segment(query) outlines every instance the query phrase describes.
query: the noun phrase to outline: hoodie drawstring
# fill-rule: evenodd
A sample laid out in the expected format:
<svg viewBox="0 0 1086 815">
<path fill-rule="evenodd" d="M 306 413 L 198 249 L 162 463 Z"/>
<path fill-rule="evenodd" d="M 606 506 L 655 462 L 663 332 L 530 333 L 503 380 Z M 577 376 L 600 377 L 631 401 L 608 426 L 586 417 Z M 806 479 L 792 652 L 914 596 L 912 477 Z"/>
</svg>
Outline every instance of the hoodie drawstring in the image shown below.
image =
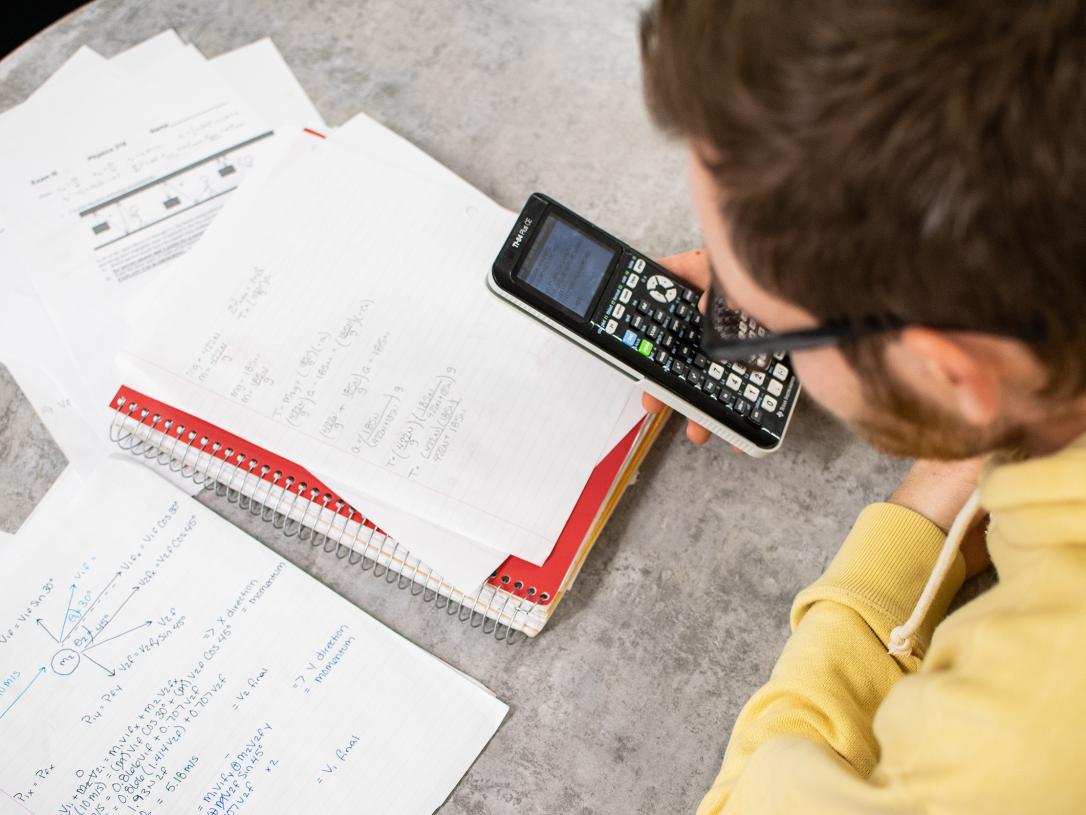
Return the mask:
<svg viewBox="0 0 1086 815">
<path fill-rule="evenodd" d="M 910 617 L 901 625 L 894 628 L 890 633 L 888 649 L 889 654 L 899 657 L 906 657 L 910 655 L 915 645 L 916 632 L 922 624 L 941 586 L 954 562 L 964 536 L 975 520 L 980 506 L 979 490 L 974 490 L 955 518 L 946 538 L 935 565 L 916 604 Z"/>
</svg>

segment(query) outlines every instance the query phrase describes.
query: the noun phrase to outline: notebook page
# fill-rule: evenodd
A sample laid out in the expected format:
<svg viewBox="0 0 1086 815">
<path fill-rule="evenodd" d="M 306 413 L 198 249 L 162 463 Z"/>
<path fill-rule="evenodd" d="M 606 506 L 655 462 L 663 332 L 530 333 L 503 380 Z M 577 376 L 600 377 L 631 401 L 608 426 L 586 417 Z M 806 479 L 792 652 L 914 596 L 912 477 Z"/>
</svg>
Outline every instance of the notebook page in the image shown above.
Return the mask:
<svg viewBox="0 0 1086 815">
<path fill-rule="evenodd" d="M 0 601 L 0 811 L 41 813 L 294 812 L 351 813 L 360 812 L 430 813 L 441 804 L 497 729 L 508 708 L 482 687 L 392 632 L 222 519 L 133 463 L 114 459 L 73 496 L 60 489 L 46 498 L 49 504 L 0 555 L 6 582 Z"/>
<path fill-rule="evenodd" d="M 496 298 L 485 286 L 486 273 L 514 218 L 477 192 L 453 189 L 322 141 L 297 142 L 292 153 L 259 188 L 252 188 L 216 223 L 174 276 L 159 280 L 160 310 L 139 309 L 130 350 L 134 386 L 304 465 L 359 508 L 371 498 L 487 546 L 543 563 L 623 410 L 630 380 Z M 422 542 L 403 541 L 415 553 Z"/>
<path fill-rule="evenodd" d="M 458 189 L 474 189 L 466 181 L 406 139 L 363 113 L 359 113 L 335 130 L 331 137 L 337 142 L 371 157 L 375 157 Z M 631 381 L 628 386 L 627 402 L 623 411 L 604 447 L 603 455 L 608 454 L 645 415 L 641 402 L 642 389 L 639 384 Z"/>
<path fill-rule="evenodd" d="M 417 517 L 367 498 L 366 513 L 380 519 L 385 528 L 392 530 L 399 541 L 423 542 L 413 552 L 425 560 L 428 556 L 427 566 L 466 594 L 473 594 L 482 582 L 505 560 L 507 553 L 474 544 L 469 540 Z M 459 189 L 467 189 L 479 195 L 469 184 L 443 165 L 408 141 L 364 114 L 358 114 L 344 125 L 334 130 L 330 138 L 352 150 Z M 640 406 L 640 388 L 630 382 L 626 407 L 604 448 L 604 456 L 645 416 Z M 149 298 L 137 307 L 156 309 L 156 302 Z M 234 53 L 239 54 L 253 47 L 249 46 Z"/>
</svg>

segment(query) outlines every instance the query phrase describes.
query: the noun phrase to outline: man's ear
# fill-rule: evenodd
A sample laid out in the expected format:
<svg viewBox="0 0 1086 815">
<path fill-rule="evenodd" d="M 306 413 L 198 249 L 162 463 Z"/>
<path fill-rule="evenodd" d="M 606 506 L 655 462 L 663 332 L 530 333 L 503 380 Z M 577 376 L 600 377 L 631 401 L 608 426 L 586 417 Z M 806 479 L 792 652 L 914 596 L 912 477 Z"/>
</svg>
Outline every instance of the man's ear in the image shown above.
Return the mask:
<svg viewBox="0 0 1086 815">
<path fill-rule="evenodd" d="M 1000 390 L 995 367 L 986 359 L 982 348 L 953 335 L 921 327 L 909 327 L 902 330 L 900 337 L 900 346 L 905 358 L 901 360 L 925 381 L 930 394 L 945 404 L 952 405 L 965 421 L 978 426 L 990 424 L 997 416 L 1000 410 L 999 397 Z"/>
</svg>

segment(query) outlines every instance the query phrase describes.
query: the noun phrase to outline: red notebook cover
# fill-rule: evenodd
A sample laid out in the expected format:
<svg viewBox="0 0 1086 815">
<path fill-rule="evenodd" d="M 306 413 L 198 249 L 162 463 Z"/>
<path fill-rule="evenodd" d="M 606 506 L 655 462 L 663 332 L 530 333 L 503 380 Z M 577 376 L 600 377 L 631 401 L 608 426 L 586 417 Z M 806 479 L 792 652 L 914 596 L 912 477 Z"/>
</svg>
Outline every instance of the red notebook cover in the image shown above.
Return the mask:
<svg viewBox="0 0 1086 815">
<path fill-rule="evenodd" d="M 231 463 L 244 462 L 249 472 L 243 479 L 259 478 L 280 487 L 290 479 L 294 489 L 333 510 L 340 505 L 339 514 L 372 528 L 377 528 L 364 514 L 350 507 L 324 484 L 304 468 L 225 430 L 122 385 L 113 399 L 111 407 L 125 416 L 165 435 L 164 440 L 172 446 L 167 452 L 179 455 L 184 451 L 199 451 L 204 462 L 210 457 Z M 640 422 L 617 444 L 593 470 L 552 551 L 541 567 L 512 556 L 506 559 L 486 582 L 518 597 L 529 598 L 544 605 L 553 601 L 592 524 L 617 477 L 639 433 Z"/>
</svg>

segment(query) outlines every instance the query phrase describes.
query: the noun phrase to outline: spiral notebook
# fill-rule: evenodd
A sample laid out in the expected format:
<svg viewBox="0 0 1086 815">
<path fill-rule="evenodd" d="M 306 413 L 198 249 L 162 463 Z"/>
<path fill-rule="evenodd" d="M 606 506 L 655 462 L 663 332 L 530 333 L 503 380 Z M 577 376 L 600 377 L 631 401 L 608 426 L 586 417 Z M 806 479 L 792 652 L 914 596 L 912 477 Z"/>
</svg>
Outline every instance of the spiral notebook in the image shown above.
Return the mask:
<svg viewBox="0 0 1086 815">
<path fill-rule="evenodd" d="M 515 643 L 515 631 L 532 638 L 541 631 L 576 578 L 588 554 L 667 418 L 667 412 L 643 418 L 603 459 L 590 476 L 551 553 L 541 567 L 509 556 L 476 592 L 463 592 L 415 556 L 390 533 L 377 527 L 362 510 L 349 505 L 303 467 L 248 442 L 242 438 L 127 387 L 120 388 L 112 403 L 115 414 L 110 430 L 110 440 L 133 455 L 150 460 L 257 515 L 286 535 L 341 559 L 345 565 L 412 594 L 501 642 Z"/>
<path fill-rule="evenodd" d="M 448 172 L 435 173 L 414 148 L 378 146 L 370 139 L 326 140 L 299 134 L 264 177 L 250 179 L 187 256 L 133 299 L 128 345 L 118 361 L 121 388 L 112 397 L 114 441 L 225 494 L 290 534 L 413 591 L 506 641 L 511 631 L 540 632 L 662 421 L 644 422 L 635 386 L 628 378 L 501 302 L 486 289 L 484 276 L 516 216 Z"/>
</svg>

